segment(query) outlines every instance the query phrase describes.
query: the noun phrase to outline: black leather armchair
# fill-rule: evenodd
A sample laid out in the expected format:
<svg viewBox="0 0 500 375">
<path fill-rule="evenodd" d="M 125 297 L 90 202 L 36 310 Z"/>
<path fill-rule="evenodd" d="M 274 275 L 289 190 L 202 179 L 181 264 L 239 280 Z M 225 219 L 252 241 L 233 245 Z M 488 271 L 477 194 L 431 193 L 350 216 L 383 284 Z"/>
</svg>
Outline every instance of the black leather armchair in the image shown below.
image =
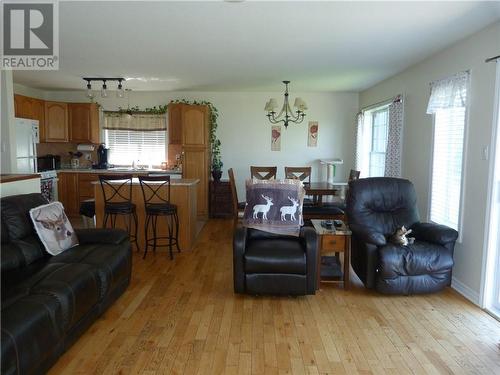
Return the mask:
<svg viewBox="0 0 500 375">
<path fill-rule="evenodd" d="M 253 229 L 238 226 L 235 231 L 233 241 L 233 267 L 234 289 L 235 293 L 286 295 L 298 295 L 315 294 L 317 279 L 317 235 L 313 228 L 306 227 L 302 228 L 299 237 L 277 235 Z"/>
<path fill-rule="evenodd" d="M 76 230 L 80 245 L 67 250 L 56 256 L 51 256 L 45 251 L 34 230 L 29 215 L 29 210 L 48 202 L 39 194 L 27 194 L 2 198 L 0 202 L 1 216 L 1 374 L 44 374 L 57 360 L 106 309 L 123 293 L 129 284 L 131 275 L 131 248 L 127 233 L 121 230 L 100 229 Z"/>
<path fill-rule="evenodd" d="M 421 223 L 418 212 L 416 194 L 413 184 L 409 180 L 381 177 L 362 179 L 350 182 L 350 192 L 347 199 L 347 213 L 352 236 L 351 265 L 358 276 L 368 288 L 374 288 L 382 293 L 395 294 L 413 294 L 439 291 L 451 283 L 454 245 L 459 232 L 445 226 L 429 223 Z M 415 243 L 407 246 L 400 246 L 388 242 L 388 238 L 402 225 L 412 229 L 410 236 L 415 237 Z"/>
</svg>

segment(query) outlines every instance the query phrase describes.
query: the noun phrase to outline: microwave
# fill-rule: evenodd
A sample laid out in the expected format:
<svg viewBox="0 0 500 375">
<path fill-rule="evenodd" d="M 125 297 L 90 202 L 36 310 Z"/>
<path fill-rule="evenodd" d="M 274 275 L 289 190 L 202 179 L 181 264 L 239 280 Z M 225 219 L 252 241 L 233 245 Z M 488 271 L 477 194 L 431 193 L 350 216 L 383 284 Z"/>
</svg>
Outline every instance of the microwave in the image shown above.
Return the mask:
<svg viewBox="0 0 500 375">
<path fill-rule="evenodd" d="M 61 159 L 59 155 L 52 155 L 48 154 L 48 155 L 37 157 L 37 172 L 41 172 L 45 171 L 54 170 L 60 169 Z"/>
</svg>

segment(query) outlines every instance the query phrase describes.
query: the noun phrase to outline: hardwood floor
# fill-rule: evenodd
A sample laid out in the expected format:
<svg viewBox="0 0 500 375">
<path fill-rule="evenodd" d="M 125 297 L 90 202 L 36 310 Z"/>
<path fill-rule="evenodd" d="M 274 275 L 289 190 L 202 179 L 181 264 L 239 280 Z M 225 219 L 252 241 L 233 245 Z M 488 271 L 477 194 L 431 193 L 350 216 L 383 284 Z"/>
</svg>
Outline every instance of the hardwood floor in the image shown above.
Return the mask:
<svg viewBox="0 0 500 375">
<path fill-rule="evenodd" d="M 50 374 L 183 374 L 251 374 L 451 374 L 500 374 L 500 323 L 450 289 L 438 294 L 406 297 L 389 297 L 370 292 L 354 281 L 348 293 L 334 285 L 326 285 L 314 296 L 291 298 L 242 296 L 232 294 L 232 220 L 210 220 L 204 228 L 193 251 L 180 254 L 171 262 L 166 253 L 149 254 L 144 261 L 134 253 L 133 280 L 128 290 L 79 340 L 52 369 Z"/>
</svg>

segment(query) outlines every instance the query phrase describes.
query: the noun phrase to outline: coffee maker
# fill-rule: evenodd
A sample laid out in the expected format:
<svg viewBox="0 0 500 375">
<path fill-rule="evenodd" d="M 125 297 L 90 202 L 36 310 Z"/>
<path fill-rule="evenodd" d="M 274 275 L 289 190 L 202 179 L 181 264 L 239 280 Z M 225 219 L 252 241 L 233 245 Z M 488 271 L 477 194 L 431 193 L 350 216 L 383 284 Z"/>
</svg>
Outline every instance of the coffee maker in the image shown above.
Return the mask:
<svg viewBox="0 0 500 375">
<path fill-rule="evenodd" d="M 106 148 L 104 144 L 100 144 L 97 150 L 98 163 L 93 167 L 96 169 L 105 169 L 109 168 L 108 158 L 108 154 L 109 148 Z"/>
</svg>

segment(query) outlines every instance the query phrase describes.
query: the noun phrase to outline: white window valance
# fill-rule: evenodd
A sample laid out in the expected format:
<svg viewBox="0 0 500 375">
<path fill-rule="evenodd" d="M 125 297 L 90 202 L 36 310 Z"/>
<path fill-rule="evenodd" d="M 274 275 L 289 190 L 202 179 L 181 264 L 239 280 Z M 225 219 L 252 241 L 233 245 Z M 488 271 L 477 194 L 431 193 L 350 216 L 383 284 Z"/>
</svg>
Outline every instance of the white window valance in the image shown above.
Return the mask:
<svg viewBox="0 0 500 375">
<path fill-rule="evenodd" d="M 166 130 L 167 128 L 166 114 L 131 114 L 112 112 L 105 112 L 104 117 L 104 129 L 123 130 L 148 131 L 153 131 Z"/>
<path fill-rule="evenodd" d="M 461 107 L 465 107 L 467 100 L 467 87 L 469 79 L 469 71 L 464 71 L 447 78 L 435 81 L 430 84 L 431 90 L 429 101 L 427 109 L 427 114 L 434 114 L 437 110 L 442 109 Z"/>
</svg>

